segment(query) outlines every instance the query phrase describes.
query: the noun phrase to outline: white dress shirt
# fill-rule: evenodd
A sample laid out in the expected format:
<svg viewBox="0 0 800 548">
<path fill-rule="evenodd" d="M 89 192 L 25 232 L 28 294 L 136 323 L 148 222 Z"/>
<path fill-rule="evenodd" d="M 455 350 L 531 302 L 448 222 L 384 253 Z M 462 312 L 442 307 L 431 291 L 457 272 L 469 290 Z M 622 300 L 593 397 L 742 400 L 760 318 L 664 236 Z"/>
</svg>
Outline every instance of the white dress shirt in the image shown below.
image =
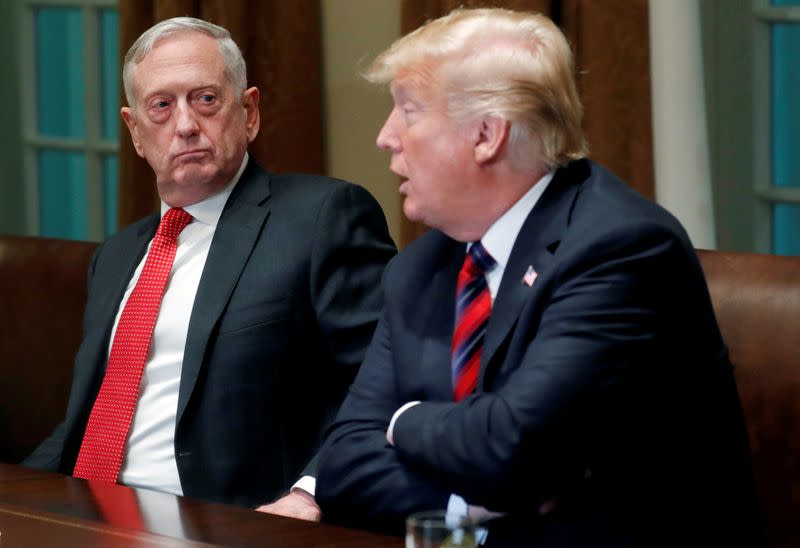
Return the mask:
<svg viewBox="0 0 800 548">
<path fill-rule="evenodd" d="M 249 157 L 246 153 L 242 164 L 231 182 L 220 192 L 200 202 L 182 208 L 194 218 L 178 236 L 178 245 L 173 265 L 165 289 L 152 337 L 150 349 L 143 371 L 137 404 L 127 440 L 119 477 L 120 484 L 163 491 L 179 495 L 183 493 L 174 452 L 174 441 L 180 380 L 189 322 L 196 294 L 217 224 L 227 200 L 245 168 Z M 146 253 L 129 282 L 116 316 L 108 349 L 109 354 L 121 313 L 142 272 L 147 255 Z M 162 217 L 171 206 L 161 202 Z"/>
</svg>

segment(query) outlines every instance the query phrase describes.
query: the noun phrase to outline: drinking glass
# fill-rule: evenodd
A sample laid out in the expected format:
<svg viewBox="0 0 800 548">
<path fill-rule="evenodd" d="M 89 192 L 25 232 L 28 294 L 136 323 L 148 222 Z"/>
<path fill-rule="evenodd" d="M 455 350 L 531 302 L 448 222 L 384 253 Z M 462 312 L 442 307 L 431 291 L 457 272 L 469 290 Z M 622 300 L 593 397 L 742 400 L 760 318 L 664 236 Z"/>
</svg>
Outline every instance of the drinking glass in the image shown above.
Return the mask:
<svg viewBox="0 0 800 548">
<path fill-rule="evenodd" d="M 476 539 L 479 527 L 478 522 L 466 516 L 449 515 L 444 511 L 430 511 L 413 514 L 406 519 L 406 548 L 474 548 L 478 546 Z"/>
</svg>

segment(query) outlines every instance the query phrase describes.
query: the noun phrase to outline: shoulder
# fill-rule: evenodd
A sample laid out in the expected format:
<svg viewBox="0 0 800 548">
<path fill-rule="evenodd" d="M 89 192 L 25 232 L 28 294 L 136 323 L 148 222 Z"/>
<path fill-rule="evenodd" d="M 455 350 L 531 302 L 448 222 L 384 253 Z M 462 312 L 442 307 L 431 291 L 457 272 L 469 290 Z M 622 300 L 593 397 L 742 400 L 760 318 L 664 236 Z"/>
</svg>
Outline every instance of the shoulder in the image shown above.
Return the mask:
<svg viewBox="0 0 800 548">
<path fill-rule="evenodd" d="M 243 186 L 235 199 L 269 209 L 269 233 L 271 241 L 280 240 L 291 241 L 294 246 L 312 247 L 323 254 L 332 249 L 357 249 L 365 253 L 390 251 L 393 256 L 397 249 L 391 239 L 383 210 L 375 198 L 362 186 L 343 180 L 327 176 L 299 173 L 271 174 L 256 166 L 252 170 L 249 166 L 242 181 Z M 363 257 L 357 260 L 367 263 L 371 257 Z"/>
<path fill-rule="evenodd" d="M 148 242 L 154 234 L 160 219 L 160 213 L 153 213 L 124 227 L 101 243 L 96 254 L 128 254 L 137 252 L 134 243 L 143 239 Z"/>
<path fill-rule="evenodd" d="M 288 173 L 276 174 L 263 169 L 252 157 L 231 196 L 231 200 L 255 201 L 259 202 L 267 195 L 272 201 L 303 200 L 306 204 L 323 202 L 333 194 L 344 192 L 360 192 L 369 195 L 367 191 L 360 186 L 344 180 L 322 175 L 303 173 Z"/>
<path fill-rule="evenodd" d="M 430 229 L 400 252 L 387 266 L 384 277 L 387 295 L 393 293 L 404 293 L 410 288 L 423 287 L 429 283 L 434 275 L 442 270 L 452 266 L 454 260 L 460 263 L 463 259 L 465 244 L 454 240 L 437 230 Z"/>
<path fill-rule="evenodd" d="M 686 231 L 677 219 L 661 206 L 639 193 L 611 172 L 595 163 L 585 160 L 579 168 L 581 176 L 576 179 L 577 190 L 570 203 L 567 222 L 554 255 L 558 272 L 571 275 L 586 271 L 606 270 L 619 267 L 630 268 L 634 261 L 647 267 L 650 272 L 665 269 L 682 270 L 700 275 L 694 248 Z"/>
<path fill-rule="evenodd" d="M 613 239 L 628 235 L 633 238 L 646 238 L 660 235 L 664 238 L 679 240 L 683 245 L 691 246 L 688 235 L 682 225 L 671 213 L 649 198 L 642 195 L 617 176 L 599 164 L 588 160 L 575 162 L 573 173 L 579 173 L 580 184 L 570 213 L 568 236 L 574 239 L 579 239 L 589 242 L 596 239 Z M 572 164 L 565 169 L 573 168 Z"/>
<path fill-rule="evenodd" d="M 308 222 L 336 217 L 342 220 L 357 220 L 362 218 L 367 223 L 371 218 L 385 224 L 385 217 L 379 204 L 369 191 L 357 184 L 340 179 L 321 175 L 300 173 L 272 174 L 259 169 L 246 184 L 264 184 L 268 190 L 270 207 L 274 213 L 288 220 Z"/>
<path fill-rule="evenodd" d="M 270 192 L 275 200 L 302 200 L 307 203 L 323 203 L 333 197 L 351 195 L 363 199 L 373 199 L 370 193 L 360 185 L 340 179 L 321 175 L 296 173 L 269 175 Z"/>
<path fill-rule="evenodd" d="M 458 247 L 463 248 L 465 244 L 456 241 L 446 235 L 440 231 L 435 229 L 430 229 L 407 246 L 398 256 L 398 262 L 405 265 L 419 265 L 421 264 L 434 266 L 444 260 L 448 250 Z"/>
</svg>

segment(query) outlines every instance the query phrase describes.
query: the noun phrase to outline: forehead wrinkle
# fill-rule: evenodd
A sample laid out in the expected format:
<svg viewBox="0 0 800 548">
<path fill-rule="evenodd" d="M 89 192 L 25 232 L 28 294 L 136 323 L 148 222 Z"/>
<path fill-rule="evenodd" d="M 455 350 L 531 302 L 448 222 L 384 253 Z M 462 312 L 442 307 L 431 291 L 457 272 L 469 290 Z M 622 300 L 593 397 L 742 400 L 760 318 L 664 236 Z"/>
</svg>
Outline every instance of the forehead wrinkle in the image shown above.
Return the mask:
<svg viewBox="0 0 800 548">
<path fill-rule="evenodd" d="M 170 34 L 158 41 L 150 51 L 138 62 L 132 65 L 132 81 L 134 89 L 143 87 L 144 79 L 148 84 L 155 78 L 164 78 L 167 86 L 184 83 L 196 74 L 205 78 L 210 77 L 218 82 L 213 84 L 221 89 L 226 84 L 228 79 L 225 70 L 224 61 L 217 45 L 212 38 L 213 48 L 204 49 L 205 36 L 200 34 L 199 38 L 187 33 Z M 191 40 L 189 49 L 180 47 L 182 42 L 186 42 L 187 38 Z"/>
<path fill-rule="evenodd" d="M 403 67 L 398 70 L 394 78 L 390 84 L 390 92 L 396 100 L 409 98 L 410 95 L 414 95 L 414 99 L 432 102 L 440 90 L 441 86 L 437 82 L 436 73 L 433 66 L 429 61 L 424 63 L 417 63 L 412 67 Z"/>
</svg>

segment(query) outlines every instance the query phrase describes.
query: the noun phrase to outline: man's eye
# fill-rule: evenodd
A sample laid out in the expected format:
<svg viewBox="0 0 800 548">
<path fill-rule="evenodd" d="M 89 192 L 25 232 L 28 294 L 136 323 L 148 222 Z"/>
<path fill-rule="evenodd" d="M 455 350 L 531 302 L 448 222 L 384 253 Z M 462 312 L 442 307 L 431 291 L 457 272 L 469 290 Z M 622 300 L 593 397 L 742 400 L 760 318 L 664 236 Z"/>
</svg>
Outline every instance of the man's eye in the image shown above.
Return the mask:
<svg viewBox="0 0 800 548">
<path fill-rule="evenodd" d="M 164 109 L 168 107 L 170 102 L 163 100 L 159 101 L 156 101 L 153 105 L 154 108 L 160 109 Z"/>
<path fill-rule="evenodd" d="M 199 97 L 200 102 L 206 103 L 210 103 L 214 101 L 215 100 L 215 96 L 208 94 L 204 94 Z"/>
</svg>

